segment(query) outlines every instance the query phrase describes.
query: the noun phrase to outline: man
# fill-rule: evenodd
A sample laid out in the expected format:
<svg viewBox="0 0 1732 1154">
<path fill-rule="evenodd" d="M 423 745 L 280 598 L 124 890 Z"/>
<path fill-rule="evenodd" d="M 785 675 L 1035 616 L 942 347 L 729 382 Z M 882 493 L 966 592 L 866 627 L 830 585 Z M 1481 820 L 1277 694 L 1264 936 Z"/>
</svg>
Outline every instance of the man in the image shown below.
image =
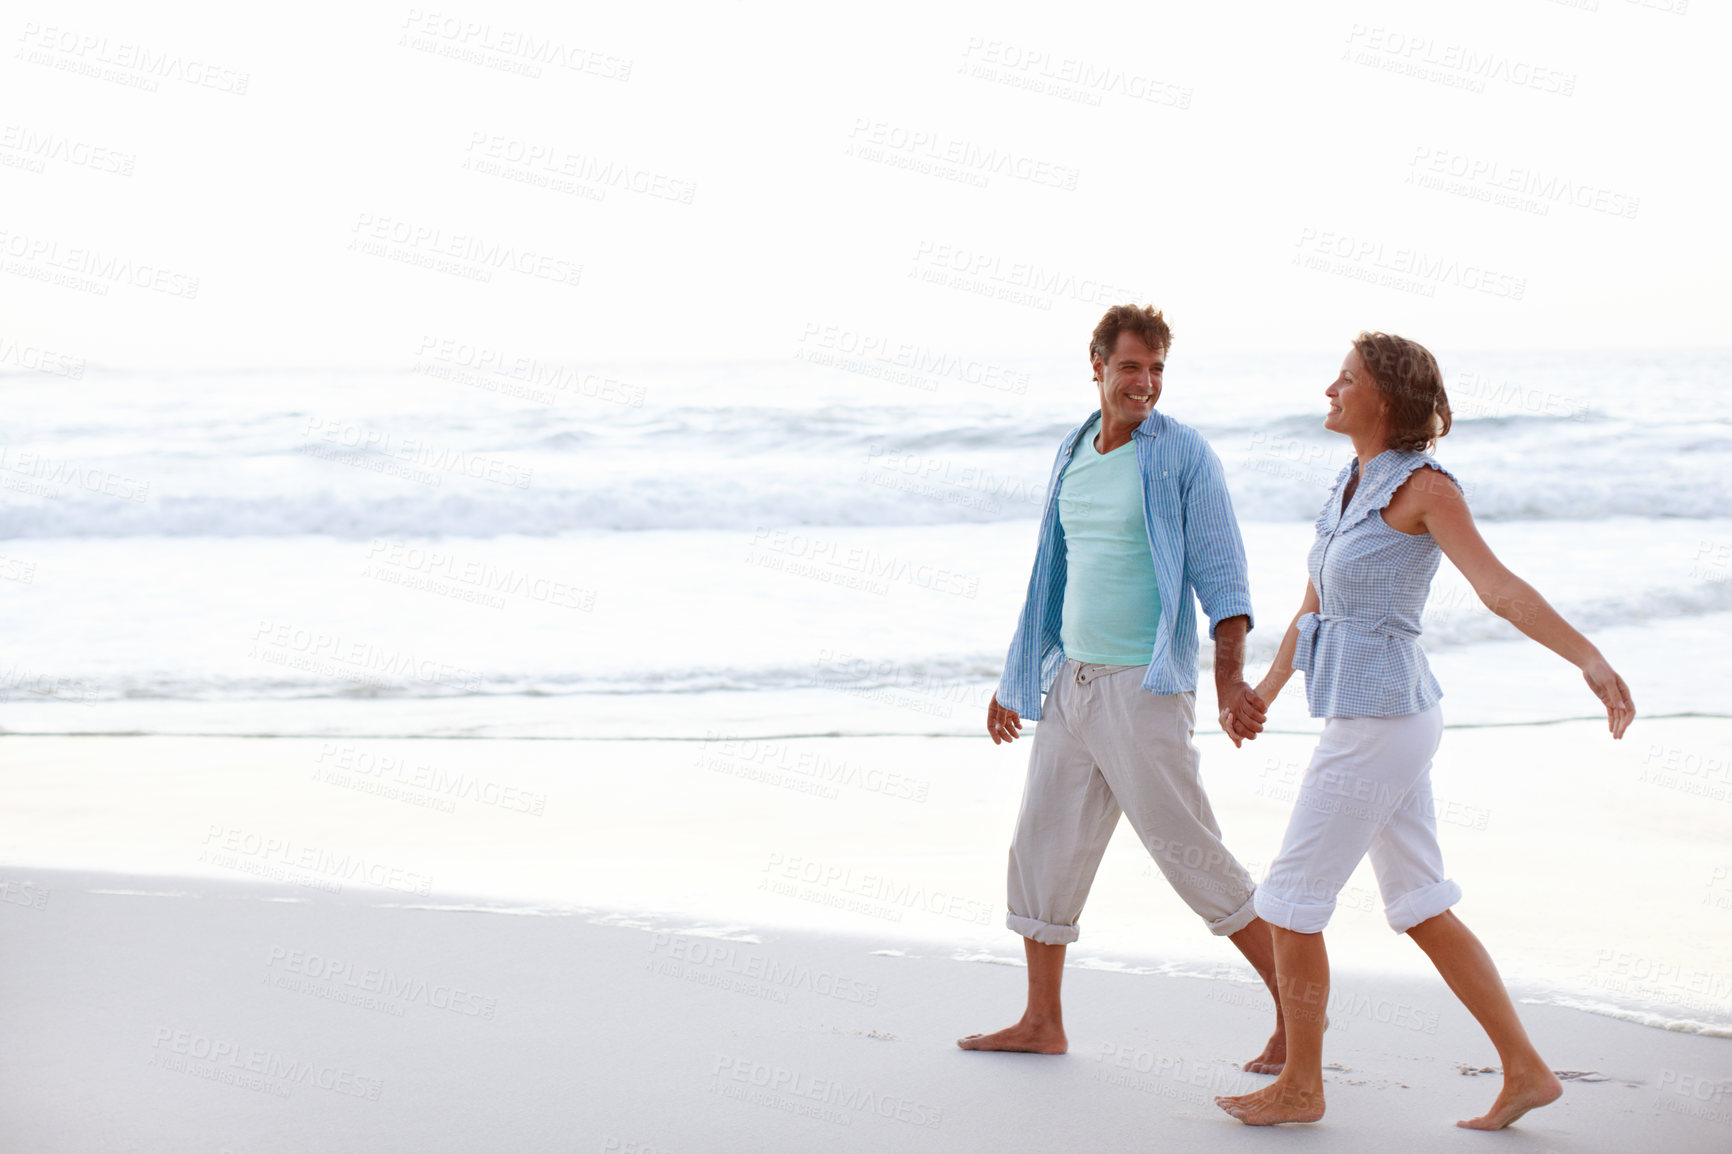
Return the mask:
<svg viewBox="0 0 1732 1154">
<path fill-rule="evenodd" d="M 1265 704 L 1242 678 L 1244 640 L 1252 622 L 1245 555 L 1218 458 L 1197 431 L 1155 412 L 1172 335 L 1159 310 L 1122 304 L 1109 310 L 1094 331 L 1089 350 L 1101 408 L 1062 442 L 1049 483 L 1035 566 L 1000 684 L 989 705 L 987 729 L 996 744 L 1017 738 L 1023 716 L 1038 722 L 1009 863 L 1008 926 L 1025 937 L 1029 994 L 1023 1019 L 1005 1030 L 958 1040 L 963 1049 L 1060 1053 L 1067 1049 L 1059 999 L 1064 956 L 1107 843 L 1123 812 L 1175 890 L 1217 935 L 1228 936 L 1275 994 L 1270 928 L 1254 915 L 1251 877 L 1225 847 L 1199 778 L 1199 755 L 1192 742 L 1197 654 L 1193 591 L 1210 619 L 1220 723 L 1235 743 L 1256 737 L 1265 719 Z M 1285 1035 L 1277 998 L 1276 1032 L 1246 1070 L 1277 1074 L 1285 1060 Z"/>
</svg>

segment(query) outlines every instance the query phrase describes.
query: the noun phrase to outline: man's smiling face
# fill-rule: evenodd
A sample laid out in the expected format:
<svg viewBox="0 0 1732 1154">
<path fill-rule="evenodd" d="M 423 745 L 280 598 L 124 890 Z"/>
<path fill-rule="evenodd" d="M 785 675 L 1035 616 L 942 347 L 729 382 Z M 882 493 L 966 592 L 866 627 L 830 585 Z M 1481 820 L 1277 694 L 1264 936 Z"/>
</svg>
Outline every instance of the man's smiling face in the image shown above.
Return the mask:
<svg viewBox="0 0 1732 1154">
<path fill-rule="evenodd" d="M 1116 344 L 1110 357 L 1104 361 L 1097 355 L 1093 361 L 1094 374 L 1099 388 L 1103 421 L 1119 425 L 1138 425 L 1149 416 L 1159 399 L 1162 388 L 1166 348 L 1151 348 L 1135 333 L 1123 331 L 1118 334 Z"/>
</svg>

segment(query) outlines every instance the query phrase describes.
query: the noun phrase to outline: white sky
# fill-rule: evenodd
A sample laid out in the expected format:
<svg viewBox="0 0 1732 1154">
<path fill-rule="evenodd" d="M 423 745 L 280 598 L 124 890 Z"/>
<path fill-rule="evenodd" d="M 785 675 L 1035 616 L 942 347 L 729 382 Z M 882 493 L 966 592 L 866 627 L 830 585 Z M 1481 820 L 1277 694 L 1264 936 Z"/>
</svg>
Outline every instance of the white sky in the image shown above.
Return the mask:
<svg viewBox="0 0 1732 1154">
<path fill-rule="evenodd" d="M 455 339 L 548 359 L 684 361 L 791 355 L 812 324 L 1003 358 L 1077 351 L 1116 287 L 1166 309 L 1180 341 L 1195 350 L 1337 349 L 1359 327 L 1381 327 L 1454 349 L 1727 346 L 1728 19 L 1723 5 L 1693 0 L 1309 4 L 1136 3 L 1097 13 L 1055 4 L 817 6 L 465 3 L 443 7 L 346 2 L 274 7 L 49 3 L 13 6 L 0 96 L 0 371 L 17 367 L 5 341 L 114 366 L 408 365 L 426 338 Z M 475 263 L 490 284 L 348 249 L 362 218 L 532 252 L 556 275 L 581 264 L 577 286 Z M 494 138 L 547 148 L 554 163 L 621 165 L 691 203 L 583 180 L 566 193 L 462 167 Z M 919 278 L 944 262 L 996 262 L 1002 288 L 1029 264 L 1065 278 L 1030 307 Z M 885 154 L 923 163 L 993 154 L 1040 164 L 1031 180 L 988 167 L 983 188 L 847 152 L 906 132 L 934 142 Z M 109 279 L 107 295 L 34 279 L 79 270 L 99 284 L 114 258 L 166 271 L 166 292 Z M 573 68 L 544 60 L 539 78 L 503 71 L 526 34 L 559 45 Z M 1015 86 L 1083 68 L 1110 81 L 1073 85 L 1095 105 Z M 1502 180 L 1528 188 L 1520 206 L 1486 203 Z M 1408 289 L 1358 281 L 1400 272 L 1418 253 Z M 158 85 L 154 91 L 73 70 L 78 65 Z"/>
</svg>

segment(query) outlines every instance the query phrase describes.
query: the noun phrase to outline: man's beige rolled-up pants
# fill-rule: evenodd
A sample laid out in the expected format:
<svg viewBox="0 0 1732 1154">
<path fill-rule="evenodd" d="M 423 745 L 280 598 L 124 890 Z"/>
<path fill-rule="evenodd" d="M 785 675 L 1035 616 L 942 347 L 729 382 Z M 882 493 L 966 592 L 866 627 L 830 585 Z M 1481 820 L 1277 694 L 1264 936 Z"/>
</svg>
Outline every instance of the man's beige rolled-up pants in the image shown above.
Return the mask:
<svg viewBox="0 0 1732 1154">
<path fill-rule="evenodd" d="M 1252 878 L 1220 841 L 1220 830 L 1199 779 L 1200 755 L 1192 743 L 1195 693 L 1155 695 L 1140 688 L 1147 667 L 1086 664 L 1067 658 L 1046 698 L 1034 735 L 1027 780 L 1009 858 L 1007 926 L 1024 937 L 1048 944 L 1067 944 L 1079 938 L 1077 921 L 1121 811 L 1177 893 L 1219 936 L 1235 933 L 1255 919 Z"/>
</svg>

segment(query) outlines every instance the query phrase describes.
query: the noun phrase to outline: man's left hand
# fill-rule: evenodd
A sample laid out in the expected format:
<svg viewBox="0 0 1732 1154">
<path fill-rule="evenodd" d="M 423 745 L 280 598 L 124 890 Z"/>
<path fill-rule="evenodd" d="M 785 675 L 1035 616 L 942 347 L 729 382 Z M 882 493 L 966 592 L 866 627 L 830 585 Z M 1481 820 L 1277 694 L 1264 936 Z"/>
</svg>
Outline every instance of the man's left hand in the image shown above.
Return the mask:
<svg viewBox="0 0 1732 1154">
<path fill-rule="evenodd" d="M 1243 740 L 1254 740 L 1266 720 L 1266 702 L 1246 683 L 1242 681 L 1221 698 L 1218 719 L 1220 725 L 1233 741 L 1235 747 L 1241 747 Z"/>
</svg>

